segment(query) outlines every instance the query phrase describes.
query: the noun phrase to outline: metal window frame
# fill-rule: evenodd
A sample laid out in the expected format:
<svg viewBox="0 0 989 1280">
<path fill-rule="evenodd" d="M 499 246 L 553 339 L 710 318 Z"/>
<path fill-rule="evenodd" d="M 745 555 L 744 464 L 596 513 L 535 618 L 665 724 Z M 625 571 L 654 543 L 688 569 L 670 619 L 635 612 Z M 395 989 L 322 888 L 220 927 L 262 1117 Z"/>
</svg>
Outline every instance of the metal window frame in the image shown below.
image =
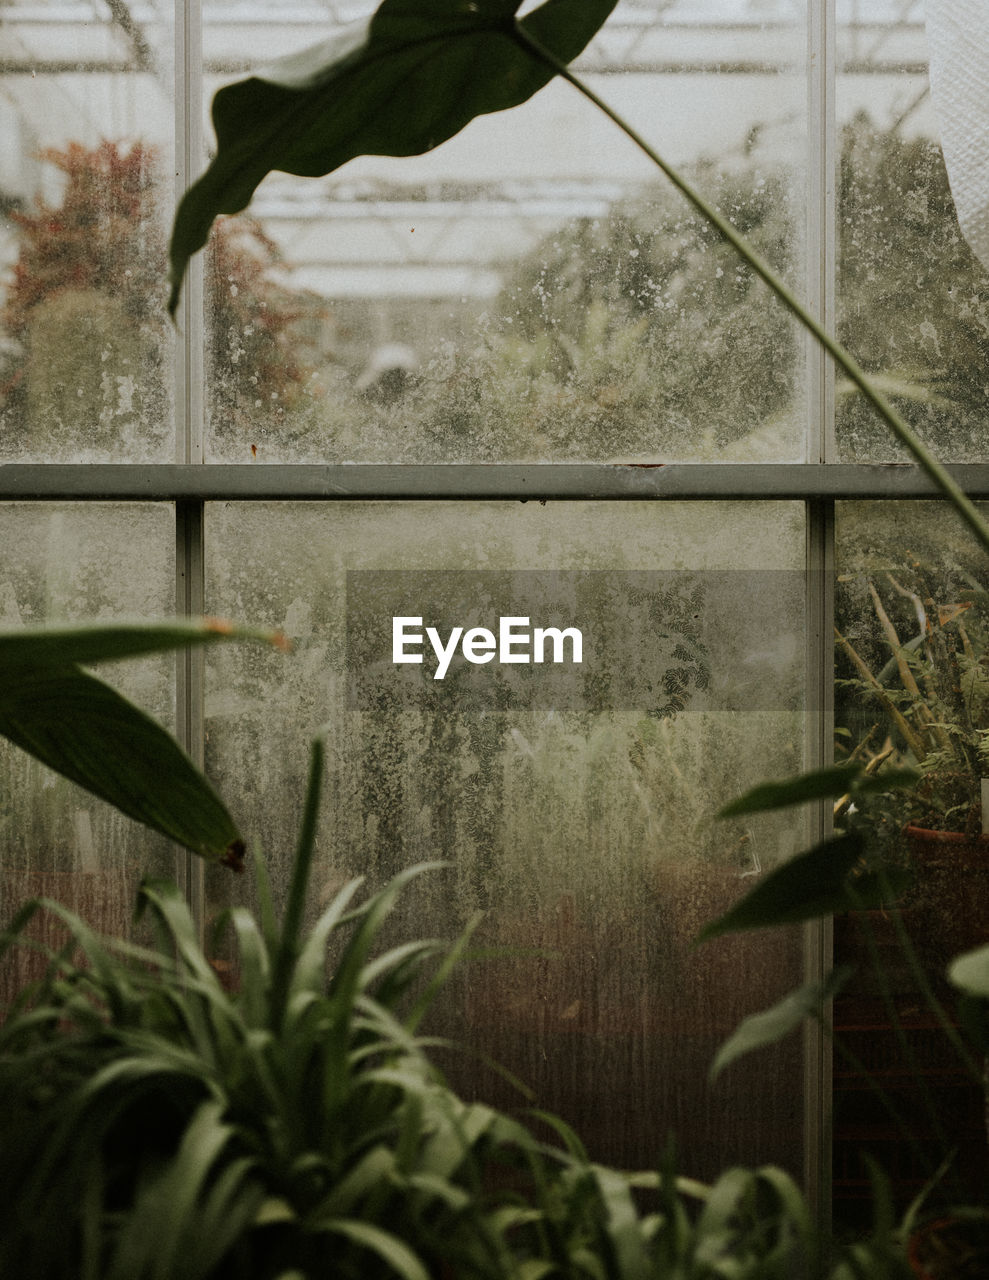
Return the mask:
<svg viewBox="0 0 989 1280">
<path fill-rule="evenodd" d="M 562 500 L 797 500 L 811 503 L 874 499 L 905 500 L 940 499 L 940 491 L 918 466 L 892 463 L 650 464 L 595 463 L 475 464 L 241 464 L 180 462 L 173 464 L 97 464 L 13 463 L 0 465 L 0 501 L 70 500 L 207 502 L 486 499 L 555 501 Z M 989 463 L 958 463 L 945 468 L 972 498 L 989 500 Z"/>
<path fill-rule="evenodd" d="M 147 464 L 0 464 L 0 501 L 164 501 L 176 505 L 175 598 L 178 615 L 202 614 L 205 597 L 204 525 L 207 502 L 301 502 L 458 500 L 551 501 L 802 501 L 805 505 L 808 634 L 806 655 L 811 713 L 806 759 L 809 767 L 827 762 L 831 750 L 834 505 L 837 501 L 936 499 L 941 495 L 915 465 L 875 463 L 850 464 L 835 462 L 833 368 L 823 353 L 807 340 L 807 452 L 805 461 L 767 464 L 669 463 L 574 463 L 459 465 L 230 464 L 206 462 L 203 425 L 203 281 L 201 260 L 192 265 L 183 295 L 174 387 L 177 429 L 175 462 Z M 833 329 L 835 260 L 834 217 L 836 41 L 833 0 L 808 0 L 808 101 L 806 290 L 812 311 Z M 176 0 L 175 53 L 176 195 L 198 174 L 204 154 L 202 95 L 203 68 L 201 0 Z M 824 1037 L 813 1031 L 805 1042 L 805 1180 L 810 1198 L 821 1208 L 829 1202 L 825 1113 L 829 1095 L 830 1062 Z M 179 737 L 194 759 L 202 762 L 204 735 L 203 659 L 198 652 L 177 659 L 177 723 Z M 204 909 L 202 862 L 182 854 L 176 868 L 201 927 Z M 822 973 L 830 960 L 830 931 L 819 927 L 805 932 L 805 966 L 810 974 Z M 974 498 L 989 499 L 989 463 L 949 466 L 954 478 Z M 828 831 L 829 815 L 822 804 L 809 822 L 807 838 L 818 838 Z"/>
</svg>

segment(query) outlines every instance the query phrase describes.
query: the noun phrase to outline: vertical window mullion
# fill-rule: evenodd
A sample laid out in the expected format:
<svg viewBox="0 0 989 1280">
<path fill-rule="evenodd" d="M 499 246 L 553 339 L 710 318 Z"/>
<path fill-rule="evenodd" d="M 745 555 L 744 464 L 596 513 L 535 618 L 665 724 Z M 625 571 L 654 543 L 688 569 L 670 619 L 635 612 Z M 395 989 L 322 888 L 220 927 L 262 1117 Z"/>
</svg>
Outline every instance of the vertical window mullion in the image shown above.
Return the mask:
<svg viewBox="0 0 989 1280">
<path fill-rule="evenodd" d="M 203 273 L 202 256 L 197 255 L 189 268 L 180 305 L 175 370 L 176 462 L 193 465 L 204 461 Z M 198 173 L 203 150 L 202 101 L 202 33 L 201 0 L 175 0 L 175 196 L 176 202 Z M 199 616 L 204 610 L 203 501 L 185 500 L 176 503 L 176 611 L 179 616 Z M 200 766 L 204 756 L 204 662 L 201 650 L 189 650 L 178 656 L 176 684 L 176 723 L 179 740 Z M 177 871 L 200 929 L 203 924 L 203 870 L 201 861 L 190 854 L 177 853 Z"/>
<path fill-rule="evenodd" d="M 836 52 L 834 0 L 808 0 L 809 21 L 806 262 L 806 290 L 811 311 L 833 333 L 835 324 L 835 226 L 836 126 L 835 103 Z M 834 501 L 807 502 L 807 768 L 823 767 L 833 761 Z M 805 1186 L 821 1222 L 828 1216 L 830 1202 L 830 1150 L 827 1117 L 830 1110 L 831 1048 L 818 1023 L 805 1030 Z M 806 461 L 825 464 L 835 461 L 833 361 L 808 334 Z M 815 922 L 805 928 L 805 970 L 808 980 L 820 979 L 831 966 L 832 932 L 829 922 Z M 807 835 L 811 843 L 824 838 L 832 827 L 828 803 L 821 801 L 809 817 Z"/>
<path fill-rule="evenodd" d="M 204 459 L 203 426 L 204 415 L 203 330 L 203 262 L 201 254 L 196 254 L 188 267 L 178 313 L 178 346 L 176 358 L 176 462 L 197 463 Z M 175 23 L 175 151 L 176 203 L 199 173 L 203 154 L 203 74 L 201 0 L 176 0 Z"/>
</svg>

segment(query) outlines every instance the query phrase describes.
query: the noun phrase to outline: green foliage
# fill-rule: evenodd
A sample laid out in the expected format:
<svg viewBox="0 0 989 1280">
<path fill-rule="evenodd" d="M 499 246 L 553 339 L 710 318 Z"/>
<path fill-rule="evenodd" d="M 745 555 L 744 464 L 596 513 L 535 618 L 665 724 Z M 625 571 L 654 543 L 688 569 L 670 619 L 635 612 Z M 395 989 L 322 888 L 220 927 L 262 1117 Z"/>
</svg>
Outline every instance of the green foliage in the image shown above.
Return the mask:
<svg viewBox="0 0 989 1280">
<path fill-rule="evenodd" d="M 874 770 L 874 790 L 890 793 L 863 807 L 855 822 L 885 836 L 884 825 L 896 835 L 905 822 L 931 829 L 978 834 L 982 828 L 980 780 L 988 771 L 986 745 L 989 734 L 989 628 L 981 576 L 952 574 L 909 558 L 909 563 L 887 574 L 848 575 L 842 585 L 841 613 L 850 620 L 846 629 L 836 631 L 838 667 L 853 674 L 838 683 L 849 713 L 858 717 L 853 735 L 837 740 L 837 750 L 847 752 L 850 762 Z M 895 785 L 901 765 L 918 768 L 918 785 L 907 792 L 898 791 Z"/>
<path fill-rule="evenodd" d="M 970 994 L 989 1000 L 989 946 L 984 946 L 959 956 L 953 961 L 949 970 L 949 977 L 954 984 Z"/>
<path fill-rule="evenodd" d="M 286 916 L 275 925 L 262 874 L 260 921 L 239 907 L 228 914 L 238 953 L 236 990 L 225 990 L 200 948 L 187 906 L 173 884 L 146 881 L 139 896 L 154 935 L 153 949 L 98 940 L 83 922 L 55 903 L 27 903 L 2 937 L 0 951 L 16 944 L 36 909 L 55 911 L 67 923 L 72 940 L 49 960 L 45 977 L 24 992 L 0 1030 L 0 1175 L 8 1192 L 0 1202 L 0 1268 L 25 1280 L 273 1280 L 296 1275 L 419 1280 L 438 1275 L 498 1280 L 551 1276 L 593 1279 L 783 1280 L 817 1253 L 810 1215 L 792 1179 L 777 1169 L 728 1170 L 709 1188 L 674 1176 L 673 1170 L 630 1176 L 589 1163 L 576 1137 L 548 1116 L 567 1148 L 554 1148 L 517 1120 L 455 1096 L 428 1058 L 432 1043 L 417 1030 L 458 954 L 430 940 L 401 943 L 377 955 L 384 925 L 404 886 L 425 868 L 412 868 L 357 906 L 357 880 L 343 888 L 307 935 L 300 931 L 297 911 L 307 892 L 323 754 L 317 744 Z"/>
<path fill-rule="evenodd" d="M 812 920 L 842 911 L 891 901 L 903 881 L 893 870 L 877 871 L 869 866 L 867 845 L 860 833 L 852 831 L 833 836 L 775 868 L 718 920 L 710 922 L 700 934 L 701 941 L 730 932 Z M 862 797 L 880 788 L 887 790 L 912 788 L 919 778 L 912 770 L 900 770 L 881 780 L 869 776 L 861 767 L 853 763 L 823 768 L 779 782 L 761 784 L 721 810 L 719 817 L 770 811 L 836 796 Z"/>
<path fill-rule="evenodd" d="M 314 850 L 324 751 L 317 741 L 284 920 L 276 925 L 262 864 L 258 866 L 260 919 L 237 907 L 226 918 L 236 944 L 235 991 L 225 988 L 202 950 L 185 900 L 170 882 L 145 881 L 138 898 L 154 936 L 152 949 L 98 939 L 83 921 L 55 902 L 28 902 L 0 937 L 0 959 L 9 946 L 32 946 L 24 931 L 37 910 L 53 911 L 68 927 L 70 941 L 47 957 L 45 976 L 21 993 L 0 1031 L 0 1178 L 14 1193 L 0 1201 L 0 1268 L 30 1280 L 225 1280 L 332 1274 L 343 1278 L 524 1277 L 785 1279 L 804 1263 L 823 1277 L 832 1263 L 793 1180 L 777 1169 L 729 1169 L 708 1189 L 672 1173 L 628 1175 L 590 1164 L 577 1137 L 552 1117 L 540 1118 L 565 1139 L 566 1149 L 555 1149 L 518 1121 L 454 1095 L 429 1059 L 430 1041 L 418 1029 L 460 952 L 429 940 L 400 943 L 377 955 L 385 924 L 403 888 L 425 868 L 411 868 L 357 907 L 358 880 L 344 886 L 307 935 L 301 926 Z M 38 654 L 55 661 L 139 652 L 188 639 L 183 627 L 156 636 L 148 629 L 84 631 L 11 641 L 10 670 L 27 671 Z M 892 1250 L 889 1231 L 874 1248 Z"/>
<path fill-rule="evenodd" d="M 271 635 L 236 630 L 226 623 L 208 619 L 201 623 L 129 624 L 0 633 L 0 734 L 66 777 L 118 808 L 121 812 L 180 843 L 202 857 L 242 870 L 244 843 L 223 802 L 170 735 L 142 711 L 79 665 L 237 638 L 279 640 Z"/>
<path fill-rule="evenodd" d="M 856 762 L 827 767 L 780 781 L 760 784 L 722 809 L 717 816 L 723 818 L 786 808 L 820 799 L 841 796 L 847 794 L 858 795 L 875 789 L 875 779 L 870 779 Z M 903 771 L 883 782 L 888 787 L 908 785 L 917 781 L 918 775 L 911 771 Z"/>
<path fill-rule="evenodd" d="M 896 130 L 879 130 L 862 114 L 842 132 L 838 181 L 838 296 L 840 300 L 838 338 L 856 353 L 868 374 L 884 378 L 891 396 L 918 430 L 947 458 L 981 461 L 985 451 L 985 403 L 989 362 L 989 278 L 961 235 L 939 146 L 926 138 L 907 139 Z M 837 426 L 847 458 L 892 457 L 885 427 L 846 386 L 838 389 Z"/>
<path fill-rule="evenodd" d="M 218 91 L 212 106 L 218 153 L 205 173 L 183 198 L 176 217 L 170 252 L 172 291 L 168 308 L 174 314 L 188 261 L 205 243 L 216 215 L 244 210 L 261 180 L 273 169 L 308 176 L 326 174 L 361 154 L 410 155 L 430 151 L 479 115 L 509 108 L 527 100 L 553 77 L 555 72 L 518 39 L 517 25 L 565 62 L 575 59 L 614 8 L 615 0 L 547 0 L 517 24 L 518 0 L 383 0 L 370 20 L 285 61 L 263 78 L 253 77 Z"/>
<path fill-rule="evenodd" d="M 979 1181 L 971 1181 L 970 1160 L 954 1168 L 950 1142 L 962 1132 L 944 1110 L 962 1105 L 955 1098 L 947 1105 L 931 1086 L 918 1052 L 917 1025 L 944 1038 L 939 1048 L 939 1070 L 950 1060 L 970 1091 L 985 1084 L 982 1068 L 973 1053 L 989 1048 L 989 948 L 982 947 L 955 959 L 949 967 L 949 979 L 965 993 L 954 1013 L 944 1004 L 939 970 L 945 966 L 940 934 L 955 923 L 938 918 L 945 905 L 921 879 L 908 916 L 899 906 L 914 877 L 887 865 L 866 825 L 859 824 L 790 859 L 758 881 L 752 890 L 700 933 L 699 941 L 738 931 L 811 921 L 850 912 L 863 934 L 871 975 L 859 983 L 856 966 L 840 965 L 818 981 L 807 982 L 770 1007 L 745 1019 L 719 1049 L 711 1068 L 712 1079 L 745 1054 L 780 1042 L 810 1020 L 818 1023 L 860 1087 L 868 1085 L 900 1135 L 929 1179 L 908 1213 L 905 1236 L 926 1199 L 937 1199 L 940 1207 L 981 1199 Z M 852 761 L 779 783 L 763 784 L 724 809 L 721 816 L 774 809 L 837 796 L 867 804 L 872 793 L 911 795 L 924 784 L 924 776 L 904 769 L 872 777 Z M 873 1072 L 860 1057 L 853 1031 L 864 1016 L 894 1038 L 896 1062 Z M 902 1261 L 896 1248 L 860 1251 L 856 1245 L 836 1270 L 839 1277 L 901 1274 Z M 878 1165 L 874 1170 L 875 1240 L 893 1242 L 892 1188 Z M 850 1015 L 850 1045 L 831 1026 L 826 1007 L 848 987 Z M 941 1145 L 942 1167 L 936 1171 L 923 1144 L 930 1133 Z M 909 1080 L 908 1110 L 903 1110 L 902 1091 Z M 981 1274 L 984 1256 L 980 1251 L 974 1274 Z M 960 864 L 950 875 L 972 875 Z M 896 952 L 889 950 L 889 932 L 895 936 Z M 884 922 L 880 933 L 875 927 L 876 916 Z"/>
<path fill-rule="evenodd" d="M 92 148 L 76 143 L 41 153 L 65 178 L 57 203 L 40 202 L 32 212 L 13 214 L 19 250 L 0 316 L 5 332 L 20 348 L 3 371 L 7 447 L 26 445 L 37 431 L 52 431 L 59 442 L 84 450 L 114 446 L 123 435 L 142 440 L 163 430 L 168 399 L 167 320 L 159 298 L 166 261 L 166 240 L 161 214 L 164 178 L 157 148 L 138 141 L 128 149 L 107 140 Z M 233 225 L 223 219 L 215 228 L 205 269 L 207 319 L 212 339 L 206 346 L 211 393 L 223 403 L 223 421 L 242 431 L 258 419 L 257 401 L 281 415 L 296 401 L 309 374 L 302 322 L 322 313 L 310 299 L 278 287 L 265 274 L 278 260 L 274 243 L 249 219 Z"/>
<path fill-rule="evenodd" d="M 777 1043 L 799 1028 L 806 1019 L 820 1016 L 821 1011 L 847 981 L 851 973 L 849 968 L 843 966 L 830 972 L 824 982 L 810 982 L 789 993 L 770 1009 L 748 1016 L 720 1047 L 709 1070 L 712 1081 L 730 1064 L 745 1054 Z"/>
<path fill-rule="evenodd" d="M 791 323 L 783 309 L 769 304 L 762 282 L 697 212 L 684 208 L 681 198 L 666 188 L 650 187 L 601 218 L 581 220 L 573 229 L 551 234 L 516 265 L 497 302 L 497 313 L 511 317 L 511 327 L 501 339 L 505 361 L 526 368 L 534 383 L 527 397 L 528 429 L 554 453 L 563 446 L 598 457 L 679 456 L 700 452 L 712 456 L 773 419 L 787 419 L 793 397 L 796 345 Z M 735 172 L 716 172 L 702 165 L 696 179 L 777 272 L 789 270 L 792 223 L 785 177 L 748 165 Z"/>
<path fill-rule="evenodd" d="M 745 234 L 566 65 L 591 39 L 613 8 L 612 0 L 579 4 L 572 0 L 549 0 L 520 21 L 514 16 L 521 5 L 513 0 L 432 0 L 426 7 L 412 0 L 383 0 L 368 23 L 283 61 L 276 70 L 221 89 L 212 104 L 219 149 L 213 163 L 182 199 L 174 221 L 171 249 L 171 313 L 175 312 L 189 258 L 204 245 L 217 214 L 245 209 L 260 181 L 275 168 L 310 177 L 329 173 L 351 158 L 370 153 L 405 155 L 423 153 L 455 133 L 475 116 L 520 104 L 558 73 L 608 117 L 671 182 L 717 239 L 731 248 L 735 279 L 743 283 L 749 271 L 767 285 L 782 305 L 822 347 L 967 524 L 981 545 L 989 551 L 989 529 L 970 500 L 858 361 L 799 300 L 772 263 L 754 247 Z M 761 387 L 765 376 L 762 367 L 753 387 Z M 703 333 L 693 336 L 703 352 Z"/>
<path fill-rule="evenodd" d="M 791 923 L 799 923 L 828 916 L 836 912 L 890 901 L 899 882 L 890 872 L 888 878 L 861 870 L 865 847 L 859 835 L 847 833 L 825 840 L 782 864 L 759 880 L 753 889 L 722 916 L 705 927 L 697 940 L 703 941 L 729 933 Z"/>
<path fill-rule="evenodd" d="M 753 271 L 702 217 L 665 186 L 648 185 L 614 203 L 607 213 L 554 231 L 518 260 L 491 308 L 471 326 L 470 342 L 432 355 L 396 405 L 373 405 L 356 397 L 336 409 L 321 403 L 315 430 L 332 435 L 343 455 L 411 461 L 588 458 L 723 458 L 772 460 L 800 452 L 803 427 L 798 338 L 783 308 L 774 304 Z M 951 458 L 981 458 L 981 421 L 989 305 L 985 274 L 960 237 L 942 162 L 933 145 L 877 128 L 861 117 L 842 132 L 838 295 L 842 300 L 838 337 L 860 356 L 869 374 L 926 436 Z M 725 169 L 702 163 L 689 176 L 784 279 L 793 274 L 792 247 L 799 242 L 790 173 L 748 157 Z M 844 456 L 863 459 L 899 456 L 884 426 L 846 378 L 838 386 L 837 429 Z M 347 436 L 348 423 L 359 417 L 360 437 Z M 914 268 L 921 270 L 925 288 L 913 283 Z"/>
</svg>

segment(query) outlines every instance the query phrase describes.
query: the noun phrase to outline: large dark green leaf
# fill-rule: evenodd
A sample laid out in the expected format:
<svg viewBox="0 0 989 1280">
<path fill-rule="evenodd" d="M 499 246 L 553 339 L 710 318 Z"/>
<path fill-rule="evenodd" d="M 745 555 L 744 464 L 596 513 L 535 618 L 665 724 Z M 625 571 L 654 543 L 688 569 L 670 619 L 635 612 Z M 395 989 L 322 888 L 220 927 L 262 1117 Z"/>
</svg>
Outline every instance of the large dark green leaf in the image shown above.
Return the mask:
<svg viewBox="0 0 989 1280">
<path fill-rule="evenodd" d="M 810 982 L 791 992 L 770 1008 L 746 1018 L 720 1047 L 710 1069 L 710 1076 L 712 1080 L 729 1064 L 745 1054 L 778 1042 L 798 1028 L 807 1017 L 817 1014 L 845 983 L 853 972 L 851 968 L 844 966 L 830 972 L 823 982 Z"/>
<path fill-rule="evenodd" d="M 873 775 L 866 774 L 862 767 L 855 763 L 846 763 L 826 767 L 779 781 L 768 782 L 758 785 L 719 811 L 717 817 L 724 818 L 777 810 L 816 800 L 843 796 L 847 793 L 858 796 L 907 788 L 917 783 L 921 776 L 918 771 L 910 769 L 895 769 Z"/>
<path fill-rule="evenodd" d="M 862 854 L 862 843 L 857 835 L 849 834 L 825 840 L 810 850 L 789 860 L 767 875 L 743 898 L 721 917 L 707 925 L 698 937 L 700 941 L 735 932 L 815 919 L 851 907 L 855 901 L 849 891 L 851 873 Z"/>
<path fill-rule="evenodd" d="M 0 733 L 59 773 L 115 806 L 120 811 L 208 859 L 221 860 L 239 869 L 243 840 L 221 800 L 172 737 L 151 718 L 103 682 L 78 668 L 68 667 L 60 671 L 50 668 L 22 671 L 0 691 Z"/>
<path fill-rule="evenodd" d="M 200 643 L 246 638 L 284 644 L 281 636 L 235 628 L 225 622 L 209 620 L 143 624 L 111 624 L 0 632 L 0 734 L 129 816 L 203 856 L 240 869 L 244 843 L 223 802 L 170 735 L 144 713 L 104 683 L 85 672 L 76 664 L 118 659 Z"/>
<path fill-rule="evenodd" d="M 169 307 L 173 315 L 188 261 L 205 243 L 216 215 L 244 210 L 261 180 L 273 169 L 309 177 L 327 174 L 357 156 L 369 154 L 404 156 L 430 151 L 480 115 L 511 108 L 525 101 L 552 79 L 555 70 L 518 39 L 518 25 L 562 63 L 578 56 L 614 8 L 616 0 L 548 0 L 519 22 L 515 16 L 522 0 L 383 0 L 370 21 L 355 24 L 340 35 L 281 62 L 262 77 L 254 76 L 221 89 L 212 102 L 218 152 L 205 173 L 187 192 L 178 208 L 170 250 L 172 290 Z"/>
</svg>

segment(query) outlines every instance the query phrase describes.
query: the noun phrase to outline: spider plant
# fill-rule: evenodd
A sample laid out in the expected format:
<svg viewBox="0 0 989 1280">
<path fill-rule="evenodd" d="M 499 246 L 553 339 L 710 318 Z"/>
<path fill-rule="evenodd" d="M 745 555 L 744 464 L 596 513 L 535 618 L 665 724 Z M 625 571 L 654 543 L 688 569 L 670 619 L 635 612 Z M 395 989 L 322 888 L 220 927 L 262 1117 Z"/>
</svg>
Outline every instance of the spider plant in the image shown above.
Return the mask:
<svg viewBox="0 0 989 1280">
<path fill-rule="evenodd" d="M 0 1181 L 0 1273 L 31 1280 L 271 1280 L 460 1277 L 529 1280 L 553 1276 L 594 1280 L 755 1278 L 866 1274 L 831 1262 L 795 1183 L 779 1169 L 727 1170 L 711 1188 L 674 1175 L 671 1158 L 659 1172 L 628 1176 L 591 1163 L 578 1138 L 560 1121 L 536 1112 L 527 1123 L 456 1096 L 430 1058 L 435 1044 L 419 1027 L 464 946 L 417 939 L 381 950 L 384 925 L 404 886 L 431 867 L 410 868 L 360 902 L 357 881 L 344 887 L 308 933 L 302 930 L 324 753 L 317 743 L 287 905 L 278 923 L 258 859 L 259 917 L 239 907 L 228 912 L 239 961 L 235 991 L 224 989 L 200 945 L 188 909 L 174 884 L 146 880 L 139 894 L 150 944 L 101 940 L 73 913 L 53 902 L 25 903 L 0 938 L 0 950 L 24 944 L 24 925 L 39 909 L 57 912 L 71 930 L 68 944 L 47 954 L 46 975 L 21 993 L 0 1030 Z M 900 1257 L 890 1237 L 858 1248 L 877 1260 Z"/>
</svg>

